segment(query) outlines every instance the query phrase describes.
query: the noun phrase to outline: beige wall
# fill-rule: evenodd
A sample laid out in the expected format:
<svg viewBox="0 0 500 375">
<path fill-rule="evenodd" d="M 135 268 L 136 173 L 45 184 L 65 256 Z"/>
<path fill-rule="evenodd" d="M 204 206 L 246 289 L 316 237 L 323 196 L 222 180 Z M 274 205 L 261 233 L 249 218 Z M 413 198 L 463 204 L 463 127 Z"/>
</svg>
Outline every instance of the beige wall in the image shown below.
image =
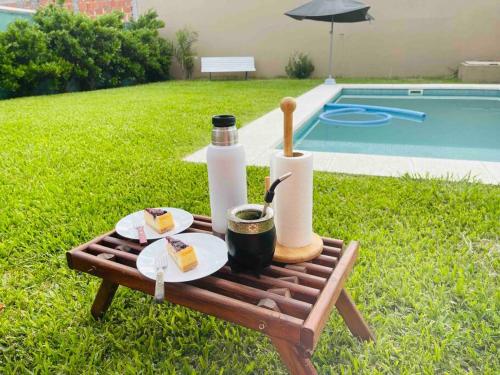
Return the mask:
<svg viewBox="0 0 500 375">
<path fill-rule="evenodd" d="M 500 0 L 364 0 L 373 7 L 370 12 L 375 18 L 373 23 L 336 24 L 334 32 L 334 76 L 383 77 L 449 75 L 463 60 L 500 60 Z M 292 51 L 306 52 L 311 56 L 316 67 L 315 76 L 327 75 L 329 33 L 327 22 L 297 21 L 283 15 L 284 12 L 302 4 L 308 0 L 138 0 L 140 13 L 155 8 L 166 24 L 163 34 L 171 39 L 177 29 L 187 26 L 199 31 L 199 41 L 196 46 L 198 56 L 237 56 L 254 55 L 256 60 L 257 76 L 267 77 L 284 75 L 284 67 Z M 199 76 L 199 65 L 195 70 Z"/>
</svg>

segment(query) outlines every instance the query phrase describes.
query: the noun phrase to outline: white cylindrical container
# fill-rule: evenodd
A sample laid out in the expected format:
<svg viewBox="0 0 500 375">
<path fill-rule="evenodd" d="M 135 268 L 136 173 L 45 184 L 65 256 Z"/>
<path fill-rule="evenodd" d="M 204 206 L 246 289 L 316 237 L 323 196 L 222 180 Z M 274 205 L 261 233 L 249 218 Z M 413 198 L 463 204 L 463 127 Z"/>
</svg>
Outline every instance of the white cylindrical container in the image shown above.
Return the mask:
<svg viewBox="0 0 500 375">
<path fill-rule="evenodd" d="M 293 157 L 285 157 L 283 151 L 277 151 L 272 155 L 271 162 L 271 179 L 273 180 L 282 175 L 288 172 L 292 172 L 291 177 L 284 183 L 277 187 L 274 202 L 275 220 L 275 224 L 277 235 L 277 241 L 283 246 L 290 248 L 298 248 L 310 245 L 313 237 L 312 222 L 313 198 L 313 156 L 310 152 L 300 151 L 295 151 Z"/>
<path fill-rule="evenodd" d="M 225 234 L 227 227 L 227 209 L 247 203 L 247 193 L 246 170 L 245 154 L 243 146 L 238 141 L 235 116 L 229 115 L 219 115 L 212 118 L 213 129 L 212 130 L 212 142 L 207 149 L 207 162 L 209 186 L 210 201 L 213 231 L 221 237 Z"/>
</svg>

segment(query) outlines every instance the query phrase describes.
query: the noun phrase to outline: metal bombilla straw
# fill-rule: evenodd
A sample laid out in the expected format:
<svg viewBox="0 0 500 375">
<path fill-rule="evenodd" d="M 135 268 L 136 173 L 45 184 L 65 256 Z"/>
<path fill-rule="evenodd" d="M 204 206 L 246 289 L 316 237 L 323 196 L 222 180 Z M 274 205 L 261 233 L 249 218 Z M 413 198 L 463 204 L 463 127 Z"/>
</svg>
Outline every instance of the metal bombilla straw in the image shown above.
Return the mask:
<svg viewBox="0 0 500 375">
<path fill-rule="evenodd" d="M 292 175 L 292 173 L 288 172 L 277 179 L 271 184 L 270 188 L 266 192 L 264 199 L 265 203 L 261 214 L 261 218 L 265 216 L 266 214 L 267 209 L 272 202 L 275 194 L 275 190 L 278 185 Z"/>
</svg>

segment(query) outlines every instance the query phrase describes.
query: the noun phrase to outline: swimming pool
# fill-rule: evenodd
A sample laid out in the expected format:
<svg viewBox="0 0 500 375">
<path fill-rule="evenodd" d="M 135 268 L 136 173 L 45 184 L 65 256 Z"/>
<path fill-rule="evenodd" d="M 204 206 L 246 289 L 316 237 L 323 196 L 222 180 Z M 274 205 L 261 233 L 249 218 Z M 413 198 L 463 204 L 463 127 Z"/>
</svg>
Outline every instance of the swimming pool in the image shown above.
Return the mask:
<svg viewBox="0 0 500 375">
<path fill-rule="evenodd" d="M 355 89 L 344 89 L 331 102 L 345 104 L 358 104 L 402 108 L 426 113 L 427 117 L 422 123 L 393 118 L 387 125 L 378 127 L 349 127 L 326 124 L 318 119 L 321 111 L 304 123 L 294 134 L 294 148 L 308 151 L 401 156 L 488 161 L 500 162 L 500 95 L 498 90 L 441 90 L 435 89 L 425 90 Z M 350 121 L 365 117 L 354 113 L 338 117 Z"/>
<path fill-rule="evenodd" d="M 293 119 L 295 149 L 307 149 L 313 154 L 315 171 L 320 171 L 351 174 L 394 177 L 409 176 L 416 178 L 442 178 L 455 181 L 461 180 L 500 185 L 500 149 L 499 145 L 500 131 L 500 115 L 498 103 L 500 99 L 500 84 L 344 84 L 330 85 L 320 84 L 296 98 L 297 104 Z M 428 112 L 424 123 L 413 122 L 408 116 L 399 126 L 411 126 L 413 133 L 409 132 L 410 128 L 398 129 L 393 118 L 385 126 L 370 129 L 348 128 L 326 129 L 325 133 L 317 133 L 320 128 L 315 123 L 325 104 L 335 102 L 368 104 L 369 99 L 378 104 L 398 105 L 409 110 Z M 245 148 L 248 165 L 268 167 L 271 156 L 280 148 L 283 138 L 283 113 L 278 107 L 239 129 L 239 141 Z M 206 162 L 206 148 L 201 148 L 183 159 L 192 162 Z M 460 124 L 465 118 L 462 111 L 473 118 L 471 131 L 470 122 L 456 127 L 460 132 L 454 130 L 451 119 Z M 450 101 L 452 106 L 438 108 L 436 112 L 431 108 Z M 359 113 L 351 114 L 364 121 L 368 118 Z M 401 102 L 379 102 L 378 100 L 397 100 Z M 448 123 L 443 127 L 438 118 Z M 369 129 L 370 133 L 364 134 L 360 131 Z M 333 132 L 336 138 L 330 136 L 328 132 Z"/>
</svg>

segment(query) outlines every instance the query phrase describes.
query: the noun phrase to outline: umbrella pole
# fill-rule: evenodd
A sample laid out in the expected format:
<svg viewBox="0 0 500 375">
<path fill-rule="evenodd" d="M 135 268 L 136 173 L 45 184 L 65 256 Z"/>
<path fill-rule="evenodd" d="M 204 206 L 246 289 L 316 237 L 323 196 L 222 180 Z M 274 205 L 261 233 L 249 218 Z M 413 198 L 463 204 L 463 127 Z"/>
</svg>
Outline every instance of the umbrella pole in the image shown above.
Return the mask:
<svg viewBox="0 0 500 375">
<path fill-rule="evenodd" d="M 329 60 L 329 77 L 325 80 L 325 84 L 336 84 L 336 80 L 332 77 L 333 71 L 333 27 L 334 23 L 332 18 L 331 26 L 330 31 L 330 41 Z"/>
</svg>

